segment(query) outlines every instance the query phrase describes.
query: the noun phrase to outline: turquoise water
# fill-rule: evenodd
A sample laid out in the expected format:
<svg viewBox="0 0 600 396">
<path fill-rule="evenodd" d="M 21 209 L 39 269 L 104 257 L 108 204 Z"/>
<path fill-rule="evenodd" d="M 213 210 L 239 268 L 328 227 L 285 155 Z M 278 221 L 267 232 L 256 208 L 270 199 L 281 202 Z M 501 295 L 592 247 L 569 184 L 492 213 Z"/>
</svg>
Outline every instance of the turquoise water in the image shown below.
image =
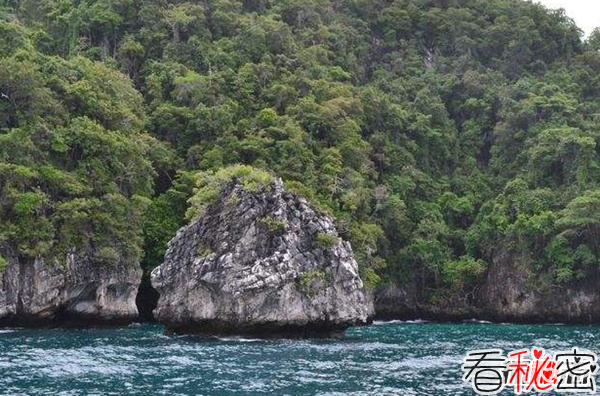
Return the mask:
<svg viewBox="0 0 600 396">
<path fill-rule="evenodd" d="M 161 326 L 139 325 L 118 329 L 64 330 L 0 329 L 0 395 L 58 395 L 62 396 L 123 395 L 277 395 L 380 396 L 393 395 L 474 395 L 468 385 L 461 382 L 460 364 L 466 350 L 497 347 L 507 351 L 535 345 L 551 352 L 577 346 L 599 353 L 600 327 L 559 326 L 555 325 L 506 325 L 470 323 L 448 324 L 397 322 L 377 323 L 373 326 L 350 329 L 344 340 L 262 340 L 243 338 L 206 338 L 164 335 Z"/>
</svg>

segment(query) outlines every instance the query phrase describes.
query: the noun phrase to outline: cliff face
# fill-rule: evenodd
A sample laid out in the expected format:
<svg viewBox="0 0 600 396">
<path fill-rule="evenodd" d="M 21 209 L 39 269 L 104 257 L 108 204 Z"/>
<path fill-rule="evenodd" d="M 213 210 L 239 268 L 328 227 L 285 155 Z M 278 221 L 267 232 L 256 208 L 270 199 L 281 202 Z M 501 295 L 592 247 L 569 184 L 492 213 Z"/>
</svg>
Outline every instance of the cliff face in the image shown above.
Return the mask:
<svg viewBox="0 0 600 396">
<path fill-rule="evenodd" d="M 305 200 L 284 190 L 280 181 L 276 181 L 273 185 L 258 192 L 247 191 L 238 183 L 232 182 L 224 189 L 218 202 L 208 208 L 205 214 L 180 230 L 169 244 L 164 263 L 152 272 L 152 283 L 161 295 L 154 316 L 169 327 L 179 331 L 254 333 L 282 332 L 317 333 L 341 330 L 351 325 L 367 323 L 372 313 L 372 303 L 367 299 L 349 243 L 340 239 L 331 219 L 314 211 Z"/>
<path fill-rule="evenodd" d="M 418 300 L 415 284 L 409 283 L 401 286 L 390 284 L 380 287 L 374 294 L 377 317 L 405 319 L 420 318 L 436 320 L 457 320 L 477 318 L 500 322 L 549 323 L 555 322 L 568 323 L 600 323 L 600 278 L 597 274 L 562 286 L 545 286 L 550 283 L 543 278 L 550 275 L 543 272 L 535 274 L 531 268 L 532 258 L 500 247 L 491 261 L 485 280 L 475 292 L 469 302 L 458 304 L 446 301 L 436 304 L 432 304 Z"/>
<path fill-rule="evenodd" d="M 380 286 L 373 294 L 374 305 L 376 313 L 376 317 L 380 319 L 409 319 L 422 318 L 419 309 L 419 303 L 416 288 L 414 284 L 409 284 L 401 286 L 394 284 L 387 284 L 384 286 Z"/>
<path fill-rule="evenodd" d="M 66 260 L 66 264 L 62 265 L 39 258 L 26 260 L 6 253 L 4 255 L 9 264 L 4 273 L 0 285 L 0 323 L 20 325 L 67 324 L 117 324 L 130 322 L 137 317 L 138 312 L 135 303 L 135 297 L 141 280 L 142 272 L 138 263 L 119 262 L 110 264 L 100 264 L 90 259 L 88 255 L 68 254 Z"/>
<path fill-rule="evenodd" d="M 481 294 L 482 307 L 484 312 L 488 312 L 499 321 L 587 323 L 600 322 L 600 284 L 597 276 L 592 276 L 563 286 L 539 287 L 544 284 L 543 277 L 548 275 L 543 273 L 536 275 L 530 269 L 531 258 L 501 248 L 495 256 L 488 272 L 487 280 Z"/>
</svg>

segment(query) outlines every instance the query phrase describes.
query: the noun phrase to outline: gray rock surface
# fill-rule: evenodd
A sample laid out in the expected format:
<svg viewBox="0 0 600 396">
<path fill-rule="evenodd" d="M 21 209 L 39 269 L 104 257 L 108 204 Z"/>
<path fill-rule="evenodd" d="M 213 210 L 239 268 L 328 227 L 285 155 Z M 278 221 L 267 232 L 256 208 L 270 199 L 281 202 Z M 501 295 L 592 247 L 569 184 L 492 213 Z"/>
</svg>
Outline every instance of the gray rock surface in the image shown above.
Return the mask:
<svg viewBox="0 0 600 396">
<path fill-rule="evenodd" d="M 68 324 L 82 324 L 127 323 L 136 318 L 138 314 L 135 299 L 142 275 L 142 271 L 138 263 L 124 263 L 100 264 L 92 260 L 86 255 L 68 254 L 64 265 L 41 258 L 25 259 L 3 252 L 9 264 L 0 281 L 0 323 L 23 325 Z"/>
<path fill-rule="evenodd" d="M 181 331 L 235 333 L 326 333 L 342 330 L 351 325 L 366 324 L 373 312 L 371 301 L 367 299 L 350 244 L 340 239 L 331 219 L 314 211 L 303 198 L 283 190 L 281 181 L 277 181 L 257 192 L 248 192 L 237 182 L 232 182 L 224 189 L 218 202 L 207 209 L 206 213 L 178 231 L 177 235 L 170 241 L 164 263 L 152 272 L 152 285 L 161 293 L 158 305 L 154 312 L 157 319 L 172 329 Z M 319 235 L 330 234 L 331 244 L 319 243 Z"/>
<path fill-rule="evenodd" d="M 500 244 L 491 261 L 484 281 L 473 293 L 472 298 L 464 301 L 448 299 L 433 304 L 420 300 L 417 291 L 417 286 L 414 281 L 401 286 L 390 284 L 381 285 L 374 294 L 376 317 L 384 319 L 413 319 L 418 318 L 436 320 L 447 320 L 482 319 L 498 322 L 535 323 L 600 323 L 600 275 L 598 270 L 591 271 L 589 276 L 564 285 L 550 285 L 546 277 L 551 276 L 546 272 L 534 273 L 532 266 L 533 258 L 516 251 L 511 251 Z"/>
<path fill-rule="evenodd" d="M 546 273 L 534 274 L 531 263 L 533 259 L 517 252 L 513 252 L 507 249 L 498 249 L 488 271 L 486 283 L 482 290 L 480 298 L 483 310 L 493 313 L 495 319 L 501 321 L 528 322 L 600 323 L 600 284 L 597 273 L 592 273 L 585 279 L 580 279 L 561 286 L 556 285 L 541 289 L 540 285 L 546 284 L 543 279 Z"/>
<path fill-rule="evenodd" d="M 416 286 L 412 283 L 401 286 L 391 283 L 387 283 L 378 287 L 373 293 L 373 297 L 376 314 L 377 319 L 416 319 L 422 316 L 419 309 L 419 302 L 417 296 Z"/>
</svg>

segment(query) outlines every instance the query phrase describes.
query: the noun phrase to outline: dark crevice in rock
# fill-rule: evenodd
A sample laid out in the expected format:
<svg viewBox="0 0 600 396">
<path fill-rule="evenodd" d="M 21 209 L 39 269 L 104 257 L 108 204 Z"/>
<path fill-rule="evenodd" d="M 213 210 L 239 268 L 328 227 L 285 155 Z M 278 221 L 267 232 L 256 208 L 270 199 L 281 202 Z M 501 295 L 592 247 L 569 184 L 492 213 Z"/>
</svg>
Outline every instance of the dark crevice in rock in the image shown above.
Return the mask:
<svg viewBox="0 0 600 396">
<path fill-rule="evenodd" d="M 156 307 L 159 299 L 159 293 L 151 284 L 149 275 L 145 274 L 139 287 L 136 299 L 136 303 L 139 314 L 139 320 L 143 322 L 155 322 L 153 311 Z"/>
</svg>

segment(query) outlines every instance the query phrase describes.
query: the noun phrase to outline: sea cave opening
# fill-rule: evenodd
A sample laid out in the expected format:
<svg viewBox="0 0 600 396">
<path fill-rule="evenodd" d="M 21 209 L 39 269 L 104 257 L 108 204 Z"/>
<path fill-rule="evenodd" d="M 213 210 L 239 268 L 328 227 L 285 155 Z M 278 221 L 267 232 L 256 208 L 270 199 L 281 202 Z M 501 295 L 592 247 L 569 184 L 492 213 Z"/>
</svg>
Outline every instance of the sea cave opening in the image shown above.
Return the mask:
<svg viewBox="0 0 600 396">
<path fill-rule="evenodd" d="M 136 304 L 138 309 L 140 322 L 155 322 L 153 311 L 157 306 L 159 295 L 158 291 L 152 287 L 149 274 L 144 274 L 136 297 Z"/>
</svg>

